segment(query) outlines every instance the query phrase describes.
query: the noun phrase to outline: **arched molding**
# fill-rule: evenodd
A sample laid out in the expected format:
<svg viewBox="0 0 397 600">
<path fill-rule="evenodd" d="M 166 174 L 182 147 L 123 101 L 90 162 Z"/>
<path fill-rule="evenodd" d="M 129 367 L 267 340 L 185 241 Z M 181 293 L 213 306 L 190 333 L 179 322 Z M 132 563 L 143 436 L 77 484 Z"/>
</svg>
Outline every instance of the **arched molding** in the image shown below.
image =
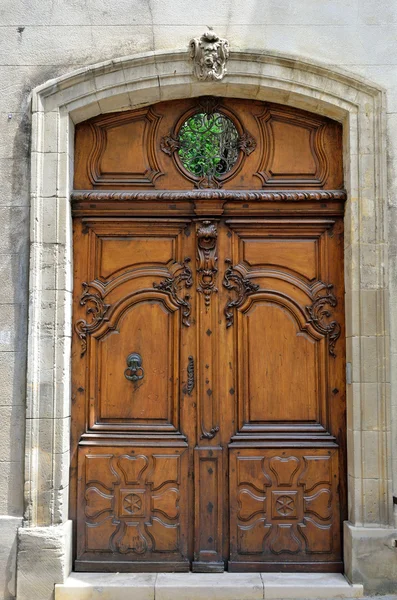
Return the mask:
<svg viewBox="0 0 397 600">
<path fill-rule="evenodd" d="M 161 101 L 208 94 L 271 101 L 311 111 L 341 121 L 344 129 L 344 178 L 348 196 L 345 219 L 345 258 L 347 361 L 352 364 L 352 384 L 347 386 L 349 522 L 356 527 L 385 529 L 394 527 L 392 499 L 393 475 L 389 458 L 392 437 L 387 421 L 389 410 L 387 359 L 389 350 L 386 311 L 387 274 L 385 270 L 387 243 L 385 134 L 385 94 L 381 88 L 339 70 L 292 57 L 251 51 L 231 53 L 227 73 L 222 82 L 199 82 L 193 76 L 187 50 L 177 52 L 153 53 L 118 59 L 87 67 L 45 83 L 34 90 L 32 96 L 31 211 L 31 241 L 29 336 L 27 387 L 26 453 L 26 527 L 42 529 L 68 522 L 70 394 L 70 362 L 72 279 L 72 248 L 70 196 L 73 168 L 74 124 L 103 113 L 131 109 Z M 376 403 L 378 427 L 370 432 L 361 429 L 361 415 L 371 403 Z M 375 307 L 376 317 L 369 326 L 363 308 L 369 296 Z M 351 550 L 346 549 L 346 571 L 355 579 Z"/>
</svg>

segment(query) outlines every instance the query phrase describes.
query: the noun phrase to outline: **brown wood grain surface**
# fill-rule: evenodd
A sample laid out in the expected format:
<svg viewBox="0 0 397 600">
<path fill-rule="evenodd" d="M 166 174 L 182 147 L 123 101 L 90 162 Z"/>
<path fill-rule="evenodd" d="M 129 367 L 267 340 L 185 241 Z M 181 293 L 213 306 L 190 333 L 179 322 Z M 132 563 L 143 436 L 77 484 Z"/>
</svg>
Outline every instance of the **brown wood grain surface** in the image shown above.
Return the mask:
<svg viewBox="0 0 397 600">
<path fill-rule="evenodd" d="M 189 99 L 96 118 L 77 127 L 74 208 L 74 273 L 71 506 L 77 541 L 75 570 L 136 571 L 303 571 L 342 571 L 341 522 L 346 518 L 345 355 L 343 261 L 343 211 L 341 126 L 325 118 L 265 102 L 215 99 L 217 110 L 233 119 L 240 136 L 247 132 L 256 142 L 255 151 L 241 152 L 233 173 L 218 180 L 219 188 L 200 190 L 200 184 L 184 171 L 176 154 L 162 151 L 167 135 L 176 137 L 185 117 L 211 104 L 208 99 Z M 269 189 L 268 196 L 248 195 L 263 188 Z"/>
</svg>

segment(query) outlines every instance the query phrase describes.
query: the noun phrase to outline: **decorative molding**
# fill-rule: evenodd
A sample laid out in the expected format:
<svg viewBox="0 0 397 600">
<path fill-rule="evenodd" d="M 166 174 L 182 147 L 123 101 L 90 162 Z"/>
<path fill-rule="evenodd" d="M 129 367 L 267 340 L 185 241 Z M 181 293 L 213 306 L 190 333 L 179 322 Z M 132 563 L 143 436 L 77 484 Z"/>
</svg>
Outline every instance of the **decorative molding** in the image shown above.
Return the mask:
<svg viewBox="0 0 397 600">
<path fill-rule="evenodd" d="M 221 182 L 216 177 L 210 176 L 204 176 L 195 182 L 195 187 L 198 189 L 220 189 L 221 187 Z"/>
<path fill-rule="evenodd" d="M 122 555 L 129 555 L 129 561 L 144 554 L 146 560 L 155 562 L 159 553 L 172 552 L 176 560 L 183 560 L 186 552 L 186 542 L 183 535 L 186 527 L 186 495 L 187 491 L 184 476 L 187 471 L 186 457 L 182 456 L 177 449 L 165 449 L 159 454 L 158 448 L 146 446 L 131 456 L 128 446 L 117 448 L 104 454 L 99 447 L 80 450 L 81 474 L 78 480 L 79 493 L 81 500 L 78 511 L 77 530 L 84 541 L 79 547 L 76 558 L 77 564 L 91 555 L 93 547 L 100 551 L 102 560 L 110 562 L 116 557 L 122 561 Z M 106 524 L 108 520 L 112 520 L 112 527 L 107 529 Z"/>
<path fill-rule="evenodd" d="M 217 225 L 210 221 L 204 221 L 199 226 L 197 230 L 197 266 L 198 284 L 197 291 L 204 295 L 205 306 L 207 311 L 210 305 L 211 294 L 219 292 L 215 284 L 216 278 L 218 270 L 216 266 L 218 259 L 216 255 L 217 251 Z"/>
<path fill-rule="evenodd" d="M 203 432 L 200 437 L 202 439 L 213 439 L 218 432 L 219 432 L 220 428 L 219 426 L 216 426 L 212 428 L 208 431 L 207 432 L 202 424 L 202 432 Z"/>
<path fill-rule="evenodd" d="M 191 308 L 189 300 L 191 295 L 187 294 L 182 298 L 177 294 L 183 285 L 187 288 L 193 287 L 193 279 L 192 272 L 188 264 L 192 260 L 188 257 L 185 257 L 182 265 L 178 264 L 178 267 L 174 274 L 159 283 L 153 283 L 153 287 L 158 290 L 169 294 L 177 305 L 182 309 L 182 322 L 186 327 L 190 327 L 190 320 Z"/>
<path fill-rule="evenodd" d="M 325 289 L 329 292 L 325 295 L 318 295 L 310 306 L 306 306 L 306 310 L 309 316 L 309 323 L 311 323 L 317 331 L 321 333 L 328 338 L 329 350 L 329 354 L 334 357 L 336 357 L 334 350 L 336 342 L 340 336 L 341 332 L 341 327 L 337 321 L 328 322 L 328 319 L 332 317 L 332 312 L 326 308 L 327 305 L 333 308 L 337 306 L 337 298 L 329 291 L 333 288 L 333 284 L 325 284 Z"/>
<path fill-rule="evenodd" d="M 188 358 L 187 375 L 187 383 L 186 387 L 184 391 L 189 396 L 191 396 L 195 383 L 195 371 L 194 360 L 193 356 L 190 355 Z"/>
<path fill-rule="evenodd" d="M 218 81 L 222 80 L 227 71 L 226 65 L 229 55 L 229 44 L 227 40 L 219 37 L 215 32 L 210 30 L 206 32 L 199 38 L 193 38 L 190 42 L 190 56 L 193 62 L 193 74 L 201 81 Z"/>
<path fill-rule="evenodd" d="M 237 563 L 243 563 L 247 560 L 246 555 L 257 555 L 257 561 L 267 565 L 278 556 L 317 554 L 322 555 L 333 553 L 332 559 L 338 558 L 339 514 L 338 481 L 333 475 L 337 457 L 337 450 L 317 449 L 315 456 L 308 456 L 305 449 L 287 449 L 291 454 L 273 463 L 273 468 L 269 471 L 268 464 L 275 459 L 268 450 L 257 450 L 253 456 L 253 450 L 239 449 L 230 451 L 231 471 L 230 484 L 232 509 L 231 528 L 231 555 Z M 294 465 L 286 471 L 285 464 Z M 279 489 L 281 480 L 284 489 Z"/>
<path fill-rule="evenodd" d="M 231 259 L 226 259 L 225 263 L 229 265 L 225 272 L 223 283 L 224 287 L 229 290 L 237 292 L 237 298 L 234 300 L 229 300 L 226 305 L 224 311 L 226 318 L 226 327 L 228 328 L 234 324 L 234 315 L 233 311 L 242 305 L 248 296 L 258 291 L 260 286 L 243 277 L 231 264 Z"/>
<path fill-rule="evenodd" d="M 104 303 L 102 296 L 98 292 L 94 293 L 90 292 L 92 285 L 91 283 L 82 282 L 83 292 L 80 298 L 80 305 L 83 306 L 89 305 L 86 310 L 86 314 L 92 317 L 91 322 L 88 322 L 84 319 L 79 319 L 75 324 L 75 330 L 81 341 L 81 358 L 86 353 L 87 347 L 87 336 L 100 327 L 110 307 L 110 305 Z"/>
<path fill-rule="evenodd" d="M 166 202 L 175 201 L 216 200 L 246 202 L 293 202 L 316 201 L 320 202 L 337 201 L 344 201 L 348 198 L 345 190 L 325 190 L 273 191 L 251 190 L 238 190 L 234 191 L 221 189 L 217 190 L 194 189 L 192 190 L 170 190 L 132 191 L 98 190 L 94 191 L 88 190 L 74 191 L 71 195 L 72 202 L 81 202 L 85 201 L 96 202 L 117 201 L 121 202 L 134 201 L 162 201 Z"/>
<path fill-rule="evenodd" d="M 160 147 L 163 152 L 169 156 L 171 156 L 181 147 L 179 139 L 172 134 L 168 134 L 170 135 L 164 136 L 162 137 L 160 141 Z"/>
<path fill-rule="evenodd" d="M 248 156 L 255 150 L 257 146 L 257 142 L 256 141 L 248 132 L 244 132 L 240 137 L 238 143 L 238 147 L 242 152 Z"/>
<path fill-rule="evenodd" d="M 156 137 L 159 123 L 162 117 L 156 114 L 150 106 L 127 113 L 120 112 L 115 115 L 104 115 L 95 119 L 90 123 L 93 139 L 92 149 L 88 161 L 88 175 L 93 185 L 98 186 L 121 185 L 154 187 L 155 180 L 163 174 L 159 166 L 156 155 Z M 142 140 L 146 140 L 141 145 L 143 157 L 143 162 L 148 166 L 143 172 L 109 172 L 103 171 L 101 163 L 106 151 L 112 152 L 112 148 L 108 139 L 108 130 L 127 125 L 139 121 L 143 122 L 143 135 Z"/>
<path fill-rule="evenodd" d="M 329 174 L 329 163 L 327 153 L 324 146 L 324 139 L 325 125 L 323 120 L 317 119 L 315 115 L 302 117 L 285 108 L 279 109 L 272 107 L 265 109 L 263 113 L 256 117 L 263 141 L 263 150 L 260 165 L 255 175 L 261 179 L 263 186 L 286 187 L 290 186 L 313 187 L 322 188 Z M 277 146 L 277 135 L 274 126 L 276 124 L 303 129 L 308 132 L 308 144 L 306 148 L 313 158 L 314 168 L 312 173 L 305 173 L 288 172 L 288 164 L 281 168 L 281 173 L 274 170 L 275 150 Z"/>
<path fill-rule="evenodd" d="M 198 107 L 200 111 L 206 113 L 204 114 L 210 115 L 218 111 L 220 107 L 220 98 L 213 96 L 203 96 L 198 99 Z"/>
</svg>

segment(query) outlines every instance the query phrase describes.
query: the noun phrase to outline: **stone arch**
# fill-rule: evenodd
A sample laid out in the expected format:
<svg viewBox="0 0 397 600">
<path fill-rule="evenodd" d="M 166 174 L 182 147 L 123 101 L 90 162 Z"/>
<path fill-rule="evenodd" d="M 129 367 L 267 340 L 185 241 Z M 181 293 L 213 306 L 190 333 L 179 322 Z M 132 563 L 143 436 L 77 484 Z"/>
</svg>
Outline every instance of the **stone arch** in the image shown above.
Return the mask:
<svg viewBox="0 0 397 600">
<path fill-rule="evenodd" d="M 32 539 L 56 539 L 64 559 L 57 572 L 57 583 L 70 572 L 71 530 L 68 513 L 70 394 L 70 368 L 72 257 L 70 194 L 72 184 L 74 124 L 102 113 L 130 109 L 160 101 L 207 94 L 272 101 L 324 115 L 342 122 L 344 129 L 344 176 L 348 197 L 345 216 L 345 257 L 347 360 L 352 366 L 348 374 L 348 455 L 349 521 L 345 533 L 345 570 L 351 580 L 360 581 L 366 578 L 355 548 L 367 530 L 377 531 L 387 539 L 387 549 L 391 549 L 393 514 L 391 486 L 392 474 L 387 458 L 388 438 L 386 419 L 388 412 L 386 359 L 388 354 L 385 305 L 387 284 L 384 268 L 386 247 L 386 186 L 384 108 L 384 92 L 363 80 L 323 66 L 284 56 L 249 52 L 232 52 L 228 65 L 228 73 L 222 82 L 199 82 L 193 77 L 187 51 L 152 53 L 114 60 L 85 68 L 50 81 L 33 90 L 32 98 L 30 310 L 29 314 L 26 441 L 26 526 L 20 530 L 20 551 Z M 360 428 L 360 413 L 374 403 L 382 425 L 371 436 Z M 364 313 L 369 301 L 375 308 L 377 322 L 369 323 Z M 18 561 L 18 582 L 24 582 L 24 560 L 21 552 Z"/>
</svg>

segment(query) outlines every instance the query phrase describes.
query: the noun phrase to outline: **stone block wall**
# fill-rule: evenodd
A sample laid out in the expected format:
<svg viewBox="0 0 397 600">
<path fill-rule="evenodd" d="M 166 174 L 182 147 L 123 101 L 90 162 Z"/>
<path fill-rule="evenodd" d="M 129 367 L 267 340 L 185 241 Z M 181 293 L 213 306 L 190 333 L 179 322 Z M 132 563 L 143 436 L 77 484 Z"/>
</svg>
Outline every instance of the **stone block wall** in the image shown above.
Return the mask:
<svg viewBox="0 0 397 600">
<path fill-rule="evenodd" d="M 391 433 L 397 431 L 397 3 L 393 0 L 304 0 L 298 3 L 293 0 L 220 0 L 216 3 L 211 0 L 123 0 L 116 2 L 105 0 L 1 0 L 0 5 L 0 421 L 0 600 L 16 596 L 15 570 L 17 531 L 30 511 L 29 496 L 24 497 L 24 481 L 29 479 L 35 466 L 31 459 L 25 462 L 25 434 L 35 427 L 33 420 L 36 416 L 26 409 L 26 380 L 28 316 L 29 296 L 28 286 L 29 264 L 30 216 L 30 156 L 36 142 L 31 140 L 31 91 L 38 85 L 79 68 L 103 61 L 140 53 L 172 51 L 186 48 L 190 39 L 201 34 L 209 25 L 230 42 L 232 51 L 254 50 L 259 53 L 284 54 L 309 62 L 319 62 L 331 68 L 344 69 L 350 77 L 364 77 L 385 90 L 386 108 L 387 174 L 387 218 L 381 223 L 362 205 L 363 217 L 373 229 L 373 236 L 366 237 L 365 259 L 360 267 L 362 280 L 368 282 L 365 294 L 361 296 L 360 324 L 351 322 L 348 347 L 353 364 L 353 387 L 361 386 L 361 393 L 368 398 L 361 411 L 351 405 L 348 420 L 353 436 L 364 440 L 362 454 L 350 451 L 351 494 L 351 519 L 377 528 L 381 524 L 393 525 L 393 518 L 379 513 L 379 474 L 390 484 L 382 491 L 390 500 L 393 494 L 392 477 L 397 475 L 397 442 Z M 58 440 L 51 413 L 39 415 L 43 420 L 42 448 L 67 453 L 68 440 Z M 375 359 L 379 332 L 383 325 L 390 334 L 390 364 L 378 364 Z M 389 287 L 381 290 L 372 283 L 371 274 L 380 260 Z M 56 135 L 49 124 L 45 132 L 47 151 L 56 153 Z M 376 239 L 385 239 L 389 233 L 389 243 L 381 257 L 373 244 Z M 50 191 L 54 176 L 49 165 L 43 179 Z M 359 514 L 355 498 L 364 497 L 365 511 Z M 115 108 L 107 97 L 100 106 L 103 112 Z M 366 192 L 370 199 L 376 191 L 371 182 Z M 57 515 L 46 515 L 46 519 L 57 525 Z M 43 514 L 49 505 L 48 498 L 43 496 Z M 147 94 L 141 101 L 156 101 L 156 92 L 152 98 Z M 59 205 L 49 192 L 48 204 Z M 54 476 L 63 485 L 64 472 Z M 386 447 L 380 432 L 388 432 Z M 347 311 L 354 298 L 346 297 Z M 368 162 L 378 160 L 368 151 Z M 193 90 L 187 85 L 184 95 L 189 96 Z M 21 535 L 20 542 L 34 552 Z M 378 457 L 388 456 L 387 465 Z M 310 84 L 310 75 L 302 86 Z M 55 233 L 48 230 L 48 240 Z M 358 330 L 363 338 L 358 342 Z M 49 291 L 56 289 L 48 283 Z"/>
</svg>

